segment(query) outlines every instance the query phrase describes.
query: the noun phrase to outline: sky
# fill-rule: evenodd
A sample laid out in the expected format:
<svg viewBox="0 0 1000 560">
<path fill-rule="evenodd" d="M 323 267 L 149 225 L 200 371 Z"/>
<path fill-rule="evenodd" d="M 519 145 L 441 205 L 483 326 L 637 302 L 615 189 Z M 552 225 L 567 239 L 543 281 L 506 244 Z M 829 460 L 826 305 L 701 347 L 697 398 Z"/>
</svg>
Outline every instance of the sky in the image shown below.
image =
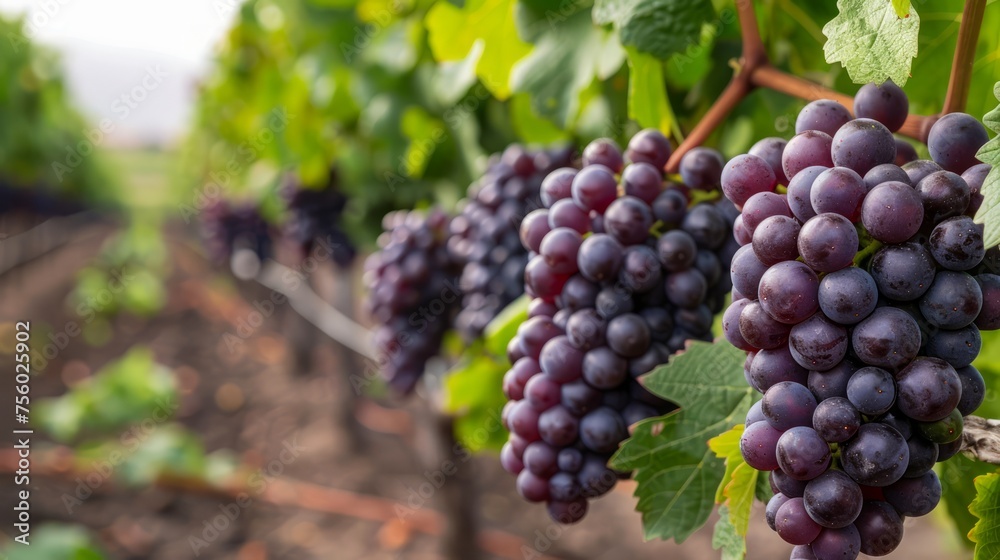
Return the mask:
<svg viewBox="0 0 1000 560">
<path fill-rule="evenodd" d="M 61 54 L 70 89 L 79 107 L 94 125 L 108 118 L 116 125 L 108 140 L 109 145 L 168 144 L 177 140 L 189 124 L 198 82 L 209 68 L 215 47 L 231 24 L 239 0 L 0 0 L 0 13 L 27 15 L 26 35 L 56 50 Z"/>
</svg>

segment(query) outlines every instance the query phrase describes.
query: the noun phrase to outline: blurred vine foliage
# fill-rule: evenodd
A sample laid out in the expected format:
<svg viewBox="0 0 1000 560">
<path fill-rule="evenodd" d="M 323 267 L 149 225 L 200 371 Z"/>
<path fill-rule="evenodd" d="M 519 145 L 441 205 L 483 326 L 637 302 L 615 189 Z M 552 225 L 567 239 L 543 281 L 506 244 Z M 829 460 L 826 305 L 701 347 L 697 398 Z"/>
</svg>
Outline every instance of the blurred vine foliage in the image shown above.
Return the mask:
<svg viewBox="0 0 1000 560">
<path fill-rule="evenodd" d="M 571 140 L 578 144 L 603 135 L 623 141 L 640 127 L 658 127 L 678 139 L 697 122 L 728 82 L 740 52 L 740 37 L 734 4 L 727 0 L 473 0 L 458 2 L 447 0 L 250 0 L 241 6 L 203 89 L 193 134 L 186 144 L 186 175 L 179 194 L 183 211 L 193 215 L 215 197 L 244 197 L 259 201 L 269 217 L 279 219 L 282 209 L 275 192 L 284 172 L 294 171 L 306 185 L 323 185 L 331 165 L 342 171 L 342 188 L 350 194 L 349 225 L 359 242 L 373 240 L 386 210 L 434 203 L 453 204 L 482 169 L 486 156 L 513 141 L 544 143 Z M 763 0 L 756 3 L 768 55 L 777 67 L 851 95 L 858 87 L 839 64 L 829 65 L 824 58 L 824 26 L 839 15 L 837 3 Z M 962 5 L 944 0 L 920 1 L 919 53 L 905 88 L 916 112 L 933 113 L 941 107 Z M 756 138 L 793 135 L 795 115 L 803 102 L 770 91 L 755 92 L 708 141 L 728 153 L 744 152 Z M 968 112 L 982 116 L 991 106 L 991 81 L 1000 64 L 995 34 L 982 33 Z M 988 10 L 984 29 L 1000 26 L 1000 13 Z"/>
<path fill-rule="evenodd" d="M 63 71 L 55 54 L 31 41 L 25 34 L 23 19 L 0 16 L 0 132 L 0 185 L 16 188 L 29 188 L 100 206 L 118 206 L 120 191 L 102 166 L 97 152 L 100 144 L 88 138 L 87 133 L 93 128 L 73 109 L 63 78 Z"/>
</svg>

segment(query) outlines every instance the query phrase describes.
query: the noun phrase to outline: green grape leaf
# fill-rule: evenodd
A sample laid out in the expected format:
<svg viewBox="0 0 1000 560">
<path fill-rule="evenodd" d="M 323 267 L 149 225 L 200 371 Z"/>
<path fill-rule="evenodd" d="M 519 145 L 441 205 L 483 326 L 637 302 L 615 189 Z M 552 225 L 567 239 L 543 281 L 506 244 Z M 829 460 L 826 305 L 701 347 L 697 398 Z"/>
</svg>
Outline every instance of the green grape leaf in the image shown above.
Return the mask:
<svg viewBox="0 0 1000 560">
<path fill-rule="evenodd" d="M 613 24 L 620 36 L 622 44 L 664 60 L 676 53 L 683 52 L 693 45 L 699 45 L 702 27 L 716 15 L 711 0 L 596 0 L 592 15 L 593 21 L 600 25 Z"/>
<path fill-rule="evenodd" d="M 909 15 L 911 7 L 911 0 L 892 0 L 892 6 L 896 13 L 899 18 L 905 18 Z"/>
<path fill-rule="evenodd" d="M 721 550 L 721 560 L 743 560 L 746 555 L 746 539 L 738 534 L 735 525 L 732 523 L 729 510 L 726 506 L 719 507 L 719 518 L 714 528 L 712 540 L 712 547 L 717 550 Z"/>
<path fill-rule="evenodd" d="M 644 128 L 654 128 L 668 134 L 675 122 L 673 112 L 666 94 L 662 62 L 654 57 L 640 52 L 630 46 L 626 51 L 630 69 L 629 76 L 628 107 L 628 116 L 637 122 Z"/>
<path fill-rule="evenodd" d="M 986 560 L 1000 557 L 1000 473 L 995 472 L 974 478 L 976 494 L 974 501 L 969 505 L 969 510 L 978 520 L 969 535 L 969 539 L 976 543 L 975 547 L 974 560 Z"/>
<path fill-rule="evenodd" d="M 910 6 L 909 15 L 904 18 L 898 17 L 892 4 L 883 0 L 837 0 L 839 14 L 823 27 L 823 33 L 828 39 L 824 47 L 827 63 L 841 62 L 854 83 L 876 82 L 880 84 L 890 79 L 902 87 L 909 78 L 912 61 L 917 55 L 920 20 L 914 7 Z"/>
<path fill-rule="evenodd" d="M 717 489 L 715 497 L 716 503 L 723 504 L 726 499 L 725 488 L 732 479 L 733 472 L 740 463 L 734 459 L 738 457 L 741 462 L 742 458 L 739 446 L 740 439 L 744 430 L 744 425 L 737 425 L 731 429 L 709 440 L 708 443 L 709 448 L 715 453 L 717 457 L 726 461 L 726 467 L 722 482 Z M 729 458 L 734 458 L 731 462 Z"/>
<path fill-rule="evenodd" d="M 42 525 L 30 535 L 30 546 L 25 546 L 10 540 L 7 546 L 0 548 L 0 558 L 7 560 L 45 560 L 55 558 L 70 560 L 102 560 L 108 557 L 95 544 L 96 540 L 81 526 L 58 523 L 47 523 Z"/>
<path fill-rule="evenodd" d="M 982 187 L 981 193 L 984 198 L 982 205 L 976 215 L 975 222 L 984 224 L 984 242 L 987 248 L 1000 245 L 1000 106 L 987 113 L 983 120 L 985 125 L 998 134 L 980 149 L 977 155 L 978 160 L 993 166 L 986 178 Z M 1000 81 L 994 86 L 994 95 L 1000 102 Z"/>
<path fill-rule="evenodd" d="M 533 111 L 564 129 L 568 129 L 580 113 L 582 93 L 597 79 L 606 79 L 615 73 L 624 61 L 624 52 L 613 33 L 594 27 L 586 10 L 570 16 L 556 25 L 550 26 L 539 36 L 531 53 L 515 67 L 511 78 L 514 91 L 530 94 Z"/>
<path fill-rule="evenodd" d="M 506 356 L 507 346 L 514 337 L 520 325 L 527 320 L 527 316 L 530 299 L 527 295 L 523 295 L 506 306 L 487 326 L 484 334 L 487 349 L 492 355 L 501 357 Z"/>
<path fill-rule="evenodd" d="M 508 368 L 506 361 L 499 361 L 480 352 L 478 357 L 471 360 L 450 373 L 444 382 L 444 411 L 454 416 L 454 431 L 456 439 L 472 452 L 476 452 L 486 449 L 499 450 L 507 439 L 507 433 L 500 420 L 500 413 L 505 403 L 502 387 L 503 378 Z"/>
<path fill-rule="evenodd" d="M 725 505 L 728 509 L 731 521 L 738 536 L 745 537 L 748 530 L 750 515 L 758 484 L 759 472 L 744 461 L 740 448 L 740 440 L 745 427 L 740 424 L 708 441 L 708 445 L 719 459 L 725 459 L 725 473 L 716 494 L 716 502 Z"/>
<path fill-rule="evenodd" d="M 668 364 L 659 367 L 641 379 L 645 386 L 654 393 L 679 405 L 681 409 L 662 417 L 648 419 L 635 425 L 632 435 L 611 460 L 611 465 L 618 470 L 635 471 L 637 508 L 642 513 L 645 538 L 672 539 L 680 543 L 706 523 L 713 507 L 715 494 L 724 477 L 725 465 L 705 444 L 709 439 L 727 430 L 746 414 L 754 400 L 754 392 L 746 383 L 742 371 L 745 354 L 727 343 L 691 342 L 686 350 L 672 357 Z M 750 484 L 752 498 L 754 484 Z"/>
<path fill-rule="evenodd" d="M 476 65 L 477 75 L 494 96 L 502 100 L 511 95 L 510 76 L 514 64 L 530 52 L 530 46 L 519 38 L 515 23 L 515 0 L 469 0 L 461 9 L 444 0 L 439 0 L 428 12 L 425 20 L 432 52 L 438 61 L 456 61 L 465 59 L 477 44 L 481 44 L 482 52 Z"/>
<path fill-rule="evenodd" d="M 976 497 L 975 479 L 980 476 L 995 472 L 997 467 L 970 459 L 961 454 L 959 454 L 940 464 L 939 477 L 942 488 L 942 501 L 949 518 L 956 528 L 961 543 L 971 549 L 974 544 L 968 537 L 978 520 L 969 510 L 969 506 Z"/>
</svg>

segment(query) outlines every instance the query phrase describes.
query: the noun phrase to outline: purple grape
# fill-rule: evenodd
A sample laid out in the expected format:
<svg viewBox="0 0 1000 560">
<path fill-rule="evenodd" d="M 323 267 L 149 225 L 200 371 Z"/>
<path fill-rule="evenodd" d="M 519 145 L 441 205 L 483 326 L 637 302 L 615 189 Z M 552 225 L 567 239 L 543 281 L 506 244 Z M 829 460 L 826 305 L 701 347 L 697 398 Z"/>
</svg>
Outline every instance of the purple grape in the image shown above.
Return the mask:
<svg viewBox="0 0 1000 560">
<path fill-rule="evenodd" d="M 898 431 L 884 424 L 875 422 L 862 425 L 854 437 L 842 445 L 841 464 L 847 474 L 859 484 L 866 486 L 885 487 L 899 480 L 905 472 L 909 462 L 909 449 L 906 442 Z"/>
<path fill-rule="evenodd" d="M 850 220 L 838 214 L 830 213 L 823 213 L 811 218 L 802 227 L 798 240 L 798 248 L 804 262 L 818 272 L 834 272 L 852 264 L 859 242 L 858 233 Z"/>
<path fill-rule="evenodd" d="M 785 174 L 789 181 L 794 181 L 796 175 L 801 171 L 809 167 L 818 166 L 829 168 L 834 166 L 831 152 L 833 139 L 829 134 L 816 130 L 806 130 L 799 133 L 788 142 L 783 153 L 782 166 Z"/>
<path fill-rule="evenodd" d="M 722 172 L 721 181 L 722 189 L 728 199 L 741 208 L 753 194 L 773 191 L 777 183 L 775 175 L 769 164 L 762 158 L 747 154 L 733 157 L 726 165 Z"/>
<path fill-rule="evenodd" d="M 882 123 L 890 132 L 896 132 L 902 127 L 908 115 L 909 105 L 908 98 L 903 90 L 890 80 L 880 85 L 870 83 L 865 85 L 855 94 L 854 109 L 857 117 L 872 119 Z"/>
<path fill-rule="evenodd" d="M 964 113 L 952 113 L 943 116 L 934 123 L 929 133 L 927 143 L 932 158 L 946 170 L 956 173 L 960 173 L 980 163 L 976 156 L 977 152 L 989 139 L 986 129 L 976 118 Z"/>
</svg>

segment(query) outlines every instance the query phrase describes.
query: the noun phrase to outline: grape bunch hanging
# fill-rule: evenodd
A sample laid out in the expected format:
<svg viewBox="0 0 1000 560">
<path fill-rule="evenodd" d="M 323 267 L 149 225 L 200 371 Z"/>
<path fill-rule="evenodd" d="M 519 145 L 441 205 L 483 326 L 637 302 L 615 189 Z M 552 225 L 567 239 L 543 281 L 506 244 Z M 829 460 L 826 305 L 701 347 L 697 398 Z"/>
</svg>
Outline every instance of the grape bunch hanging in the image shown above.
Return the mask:
<svg viewBox="0 0 1000 560">
<path fill-rule="evenodd" d="M 731 286 L 726 271 L 737 247 L 729 226 L 736 217 L 735 207 L 723 199 L 715 202 L 724 161 L 720 153 L 705 148 L 686 155 L 680 171 L 685 183 L 665 182 L 663 169 L 672 151 L 667 139 L 656 130 L 643 130 L 632 138 L 624 154 L 609 140 L 594 140 L 583 152 L 583 169 L 561 168 L 549 174 L 541 185 L 542 208 L 529 213 L 522 223 L 519 237 L 532 256 L 525 270 L 525 292 L 533 297 L 527 318 L 507 348 L 511 366 L 502 383 L 508 401 L 501 418 L 512 434 L 500 453 L 503 468 L 517 477 L 516 488 L 527 501 L 546 502 L 550 517 L 563 524 L 581 520 L 587 511 L 587 500 L 608 492 L 623 474 L 608 469 L 608 459 L 628 435 L 628 426 L 646 418 L 664 414 L 676 407 L 648 392 L 637 380 L 693 339 L 710 340 L 713 320 Z"/>
<path fill-rule="evenodd" d="M 568 148 L 536 151 L 514 144 L 492 159 L 484 176 L 469 187 L 468 197 L 463 203 L 460 214 L 452 221 L 449 248 L 454 259 L 464 264 L 459 285 L 464 295 L 462 308 L 457 317 L 455 327 L 467 342 L 481 336 L 488 323 L 511 302 L 524 293 L 524 271 L 528 261 L 528 253 L 519 240 L 519 229 L 525 214 L 541 206 L 540 187 L 543 179 L 550 171 L 571 165 L 572 150 Z"/>
<path fill-rule="evenodd" d="M 370 255 L 365 264 L 365 284 L 370 289 L 365 303 L 368 312 L 376 323 L 373 338 L 382 374 L 392 389 L 401 394 L 412 392 L 423 374 L 427 361 L 438 354 L 445 334 L 451 326 L 461 301 L 461 295 L 457 283 L 462 269 L 451 256 L 447 248 L 451 218 L 443 210 L 435 208 L 428 211 L 397 211 L 386 215 L 383 221 L 383 232 L 378 239 L 379 251 Z"/>
<path fill-rule="evenodd" d="M 959 451 L 963 419 L 983 402 L 985 380 L 971 364 L 981 348 L 980 330 L 1000 328 L 1000 277 L 986 267 L 982 227 L 971 220 L 983 199 L 979 191 L 989 168 L 974 157 L 987 138 L 986 129 L 974 118 L 961 112 L 943 116 L 929 130 L 928 147 L 933 160 L 916 160 L 915 151 L 899 149 L 893 134 L 907 118 L 908 102 L 902 89 L 890 83 L 863 86 L 855 98 L 856 119 L 841 104 L 826 100 L 812 102 L 797 115 L 796 135 L 786 143 L 772 138 L 761 143 L 772 147 L 735 157 L 724 168 L 721 184 L 726 196 L 742 210 L 733 230 L 741 246 L 732 260 L 733 301 L 722 318 L 725 337 L 748 354 L 745 369 L 746 381 L 764 396 L 748 413 L 740 447 L 747 463 L 769 474 L 775 495 L 766 507 L 767 523 L 794 548 L 792 559 L 851 559 L 862 553 L 876 557 L 890 553 L 902 541 L 904 518 L 929 514 L 941 498 L 941 485 L 932 467 Z"/>
<path fill-rule="evenodd" d="M 289 215 L 284 226 L 284 233 L 291 240 L 298 251 L 300 258 L 304 258 L 311 253 L 317 241 L 327 245 L 336 264 L 341 267 L 348 267 L 356 255 L 356 248 L 343 229 L 343 215 L 348 199 L 338 187 L 338 176 L 336 170 L 331 167 L 327 183 L 319 188 L 304 187 L 295 177 L 290 177 L 282 187 L 280 193 Z"/>
<path fill-rule="evenodd" d="M 273 234 L 271 226 L 261 214 L 257 206 L 249 203 L 231 203 L 220 198 L 209 204 L 201 214 L 201 227 L 206 246 L 212 259 L 219 263 L 228 262 L 239 249 L 249 250 L 261 261 L 272 254 L 273 246 Z"/>
<path fill-rule="evenodd" d="M 429 212 L 396 212 L 387 216 L 383 223 L 384 232 L 378 241 L 379 249 L 366 263 L 366 285 L 370 287 L 366 305 L 377 327 L 374 338 L 383 375 L 397 392 L 405 394 L 413 390 L 423 373 L 427 361 L 438 354 L 446 332 L 455 327 L 468 342 L 480 337 L 486 325 L 508 304 L 524 292 L 524 273 L 528 253 L 520 245 L 519 227 L 526 212 L 538 207 L 541 182 L 548 171 L 570 163 L 572 151 L 566 148 L 536 151 L 512 144 L 502 155 L 494 156 L 484 176 L 470 187 L 460 215 L 453 218 L 438 208 Z"/>
</svg>

